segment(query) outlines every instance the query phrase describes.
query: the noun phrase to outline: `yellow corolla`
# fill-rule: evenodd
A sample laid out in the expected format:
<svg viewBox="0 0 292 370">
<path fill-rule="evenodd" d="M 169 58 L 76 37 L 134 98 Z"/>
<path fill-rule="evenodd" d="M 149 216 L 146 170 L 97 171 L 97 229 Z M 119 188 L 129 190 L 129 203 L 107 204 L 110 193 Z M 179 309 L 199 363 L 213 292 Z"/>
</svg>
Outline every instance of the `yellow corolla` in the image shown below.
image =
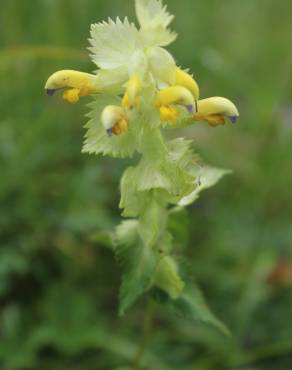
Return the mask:
<svg viewBox="0 0 292 370">
<path fill-rule="evenodd" d="M 64 92 L 63 97 L 66 100 L 71 103 L 76 103 L 80 97 L 90 95 L 95 93 L 98 91 L 96 85 L 96 76 L 87 73 L 71 70 L 61 70 L 51 75 L 47 81 L 45 87 L 48 95 L 53 95 L 57 90 L 64 89 L 69 89 Z"/>
<path fill-rule="evenodd" d="M 175 85 L 177 85 L 182 86 L 186 88 L 192 93 L 195 100 L 198 100 L 199 98 L 200 93 L 198 84 L 197 83 L 191 75 L 184 71 L 179 68 L 177 68 L 175 74 Z"/>
<path fill-rule="evenodd" d="M 159 108 L 163 106 L 176 105 L 180 105 L 184 106 L 191 112 L 193 111 L 194 105 L 195 100 L 192 94 L 187 88 L 180 86 L 172 86 L 161 90 L 157 93 L 155 106 Z"/>
<path fill-rule="evenodd" d="M 169 122 L 173 123 L 176 122 L 178 115 L 177 109 L 173 106 L 164 106 L 160 107 L 160 120 L 163 122 Z"/>
<path fill-rule="evenodd" d="M 113 135 L 111 134 L 119 135 L 128 131 L 128 123 L 126 115 L 124 109 L 118 106 L 110 105 L 105 107 L 102 113 L 101 117 L 101 121 L 103 125 L 109 136 Z"/>
<path fill-rule="evenodd" d="M 185 106 L 190 113 L 192 113 L 194 109 L 195 101 L 193 96 L 191 92 L 186 88 L 182 86 L 172 86 L 159 91 L 156 96 L 155 106 L 159 109 L 160 114 L 160 118 L 162 122 L 175 122 L 177 118 L 178 114 L 177 110 L 175 106 L 180 105 Z"/>
<path fill-rule="evenodd" d="M 140 95 L 142 91 L 142 81 L 138 74 L 134 74 L 129 80 L 126 85 L 126 90 L 122 103 L 123 107 L 127 108 L 128 109 L 133 109 L 133 108 L 138 106 L 139 100 Z"/>
<path fill-rule="evenodd" d="M 198 121 L 207 121 L 210 126 L 216 126 L 225 124 L 225 119 L 228 118 L 232 123 L 236 123 L 239 116 L 239 113 L 234 103 L 227 99 L 222 97 L 213 97 L 205 99 L 199 100 L 196 103 L 196 112 L 192 115 L 193 120 Z"/>
</svg>

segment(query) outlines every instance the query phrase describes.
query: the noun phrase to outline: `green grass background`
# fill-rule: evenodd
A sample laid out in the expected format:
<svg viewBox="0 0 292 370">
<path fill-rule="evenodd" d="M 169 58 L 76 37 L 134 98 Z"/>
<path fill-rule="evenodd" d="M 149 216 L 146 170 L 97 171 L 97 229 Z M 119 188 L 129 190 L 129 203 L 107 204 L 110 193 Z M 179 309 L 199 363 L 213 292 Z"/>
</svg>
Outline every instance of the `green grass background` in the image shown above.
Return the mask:
<svg viewBox="0 0 292 370">
<path fill-rule="evenodd" d="M 0 332 L 0 370 L 128 370 L 138 349 L 143 315 L 143 299 L 123 318 L 117 318 L 117 299 L 120 274 L 112 255 L 97 238 L 99 231 L 112 228 L 119 222 L 119 179 L 128 162 L 80 154 L 84 131 L 86 100 L 75 106 L 68 105 L 57 97 L 49 99 L 43 89 L 46 78 L 54 71 L 65 68 L 93 71 L 94 67 L 86 53 L 90 24 L 111 17 L 128 15 L 134 21 L 133 0 L 1 0 L 0 25 Z M 188 216 L 175 226 L 180 243 L 179 254 L 188 255 L 195 275 L 215 313 L 229 326 L 233 334 L 232 338 L 222 338 L 221 334 L 203 325 L 195 325 L 169 315 L 160 308 L 155 311 L 155 322 L 144 357 L 143 369 L 160 370 L 290 370 L 292 366 L 292 277 L 285 286 L 279 282 L 271 286 L 266 279 L 281 260 L 291 261 L 292 233 L 292 49 L 291 2 L 287 0 L 186 0 L 180 1 L 168 0 L 169 10 L 177 15 L 172 27 L 180 34 L 178 40 L 170 48 L 179 64 L 192 70 L 200 85 L 202 97 L 221 95 L 229 97 L 237 104 L 241 113 L 239 124 L 212 129 L 203 124 L 190 127 L 182 133 L 194 140 L 197 151 L 210 164 L 233 169 L 234 174 L 206 193 L 189 210 Z"/>
</svg>

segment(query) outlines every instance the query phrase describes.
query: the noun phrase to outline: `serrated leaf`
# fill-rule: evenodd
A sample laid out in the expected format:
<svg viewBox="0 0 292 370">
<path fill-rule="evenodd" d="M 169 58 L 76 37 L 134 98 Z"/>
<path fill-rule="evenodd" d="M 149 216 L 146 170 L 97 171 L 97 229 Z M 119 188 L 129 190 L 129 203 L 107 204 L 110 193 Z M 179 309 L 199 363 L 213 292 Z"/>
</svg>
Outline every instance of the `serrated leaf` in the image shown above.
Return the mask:
<svg viewBox="0 0 292 370">
<path fill-rule="evenodd" d="M 211 325 L 218 329 L 225 335 L 229 336 L 230 332 L 228 328 L 218 319 L 215 316 L 210 310 L 206 303 L 202 293 L 200 289 L 194 284 L 187 286 L 180 297 L 176 300 L 170 301 L 168 299 L 167 306 L 178 315 L 183 317 L 191 321 L 200 322 Z"/>
<path fill-rule="evenodd" d="M 178 299 L 182 293 L 184 289 L 185 284 L 179 274 L 178 267 L 175 260 L 169 256 L 163 256 L 160 260 L 155 273 L 155 285 L 165 292 L 174 300 Z"/>
<path fill-rule="evenodd" d="M 138 220 L 126 220 L 128 221 L 124 221 L 116 228 L 115 239 L 116 246 L 122 245 L 123 246 L 130 246 L 138 243 L 139 241 L 139 237 L 138 230 L 139 224 Z M 124 262 L 120 260 L 119 262 L 125 263 Z"/>
<path fill-rule="evenodd" d="M 119 105 L 120 103 L 120 99 L 111 95 L 100 95 L 102 94 L 94 96 L 96 100 L 89 105 L 91 110 L 88 116 L 91 120 L 84 126 L 87 130 L 85 137 L 84 145 L 82 151 L 83 153 L 108 155 L 114 157 L 124 158 L 133 156 L 134 153 L 139 145 L 140 135 L 141 137 L 141 131 L 138 124 L 130 124 L 128 132 L 121 135 L 109 137 L 106 132 L 102 124 L 100 119 L 102 111 L 106 106 L 114 104 Z"/>
<path fill-rule="evenodd" d="M 191 145 L 193 144 L 192 140 L 188 140 L 183 138 L 178 138 L 167 142 L 168 149 L 170 153 L 170 157 L 175 161 L 179 161 L 190 151 L 192 151 Z"/>
<path fill-rule="evenodd" d="M 142 191 L 147 191 L 155 189 L 160 189 L 165 190 L 171 194 L 178 197 L 183 194 L 186 194 L 193 188 L 194 178 L 192 175 L 179 166 L 179 164 L 174 161 L 167 158 L 162 158 L 161 160 L 154 162 L 143 160 L 140 163 L 136 168 L 136 174 L 135 172 L 137 186 L 137 190 Z"/>
<path fill-rule="evenodd" d="M 194 154 L 192 146 L 193 142 L 192 140 L 187 140 L 183 138 L 179 138 L 168 142 L 167 145 L 169 152 L 169 156 L 171 160 L 176 162 L 180 167 L 188 171 L 193 174 L 194 177 L 193 170 L 196 167 L 199 160 L 198 155 Z"/>
<path fill-rule="evenodd" d="M 121 197 L 120 208 L 124 209 L 123 215 L 127 217 L 138 217 L 149 202 L 151 197 L 150 190 L 155 190 L 156 194 L 160 192 L 158 199 L 175 204 L 180 199 L 191 191 L 196 187 L 195 180 L 196 178 L 189 169 L 194 167 L 196 161 L 191 148 L 191 141 L 182 139 L 178 139 L 167 143 L 167 151 L 160 153 L 159 150 L 157 155 L 144 157 L 140 162 L 137 167 L 131 167 L 126 170 L 121 181 Z M 143 135 L 143 145 L 145 150 L 150 153 L 156 153 L 158 143 L 154 140 L 148 140 Z"/>
<path fill-rule="evenodd" d="M 173 42 L 178 35 L 167 28 L 172 21 L 174 16 L 168 13 L 166 6 L 163 6 L 162 1 L 158 0 L 136 0 L 136 12 L 138 20 L 141 26 L 140 32 L 140 36 L 144 46 L 148 48 L 152 46 L 166 46 Z"/>
<path fill-rule="evenodd" d="M 160 26 L 166 28 L 167 28 L 172 21 L 174 16 L 168 13 L 167 7 L 163 5 L 161 0 L 136 0 L 135 4 L 136 6 L 136 14 L 140 25 L 144 28 Z"/>
<path fill-rule="evenodd" d="M 158 262 L 158 258 L 151 248 L 139 244 L 136 247 L 128 248 L 127 253 L 130 253 L 132 261 L 131 266 L 123 275 L 122 283 L 120 293 L 120 303 L 119 312 L 122 316 L 128 308 L 134 303 L 139 296 L 140 296 L 151 287 L 153 276 Z"/>
<path fill-rule="evenodd" d="M 200 193 L 204 190 L 209 188 L 213 186 L 224 176 L 233 172 L 230 170 L 211 167 L 206 166 L 202 167 L 196 166 L 193 170 L 193 175 L 196 176 L 196 185 L 194 190 L 188 195 L 182 198 L 178 203 L 179 206 L 187 206 L 191 204 L 198 199 Z"/>
<path fill-rule="evenodd" d="M 139 33 L 144 47 L 150 47 L 157 46 L 164 47 L 170 44 L 174 41 L 175 41 L 177 37 L 177 33 L 174 32 L 161 26 L 158 26 L 150 28 L 145 28 L 141 29 Z"/>
<path fill-rule="evenodd" d="M 126 17 L 122 22 L 118 17 L 115 22 L 109 18 L 108 22 L 103 22 L 91 25 L 91 39 L 89 40 L 92 46 L 88 49 L 92 52 L 92 60 L 99 68 L 106 69 L 115 69 L 123 66 L 127 66 L 129 59 L 139 46 L 138 31 L 133 23 L 130 23 Z"/>
<path fill-rule="evenodd" d="M 122 283 L 120 291 L 120 303 L 119 312 L 122 316 L 125 312 L 136 300 L 140 296 L 151 287 L 153 277 L 158 261 L 158 255 L 150 248 L 142 243 L 138 233 L 138 221 L 134 220 L 125 221 L 117 228 L 116 237 L 116 246 L 115 251 L 117 260 L 123 269 Z"/>
<path fill-rule="evenodd" d="M 121 182 L 121 198 L 120 202 L 119 207 L 123 209 L 123 217 L 137 217 L 145 207 L 147 201 L 149 197 L 149 193 L 145 192 L 137 191 L 136 187 L 135 168 L 129 167 L 125 172 L 122 177 Z"/>
</svg>

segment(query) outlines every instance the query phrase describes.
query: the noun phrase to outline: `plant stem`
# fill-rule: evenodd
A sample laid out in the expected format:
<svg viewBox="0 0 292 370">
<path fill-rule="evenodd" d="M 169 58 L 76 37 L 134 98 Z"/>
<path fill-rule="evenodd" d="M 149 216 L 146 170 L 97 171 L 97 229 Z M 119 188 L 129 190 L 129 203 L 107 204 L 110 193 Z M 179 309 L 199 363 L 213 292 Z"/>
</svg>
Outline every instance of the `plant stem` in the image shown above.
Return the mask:
<svg viewBox="0 0 292 370">
<path fill-rule="evenodd" d="M 142 333 L 139 346 L 136 354 L 134 357 L 133 361 L 132 370 L 140 370 L 143 359 L 144 354 L 147 347 L 148 341 L 152 330 L 153 318 L 153 305 L 151 301 L 149 299 L 147 306 L 145 310 L 142 329 Z"/>
</svg>

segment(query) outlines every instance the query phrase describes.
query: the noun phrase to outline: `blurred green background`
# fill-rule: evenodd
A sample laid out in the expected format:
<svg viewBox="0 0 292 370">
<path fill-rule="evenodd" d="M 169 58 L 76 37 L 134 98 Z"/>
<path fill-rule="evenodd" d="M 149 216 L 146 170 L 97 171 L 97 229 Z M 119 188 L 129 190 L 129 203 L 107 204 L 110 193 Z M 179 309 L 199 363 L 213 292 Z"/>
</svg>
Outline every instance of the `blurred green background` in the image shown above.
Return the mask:
<svg viewBox="0 0 292 370">
<path fill-rule="evenodd" d="M 50 99 L 44 95 L 44 82 L 53 71 L 69 68 L 91 72 L 95 69 L 86 52 L 90 24 L 111 17 L 128 15 L 134 21 L 133 0 L 1 0 L 0 25 L 0 162 L 1 168 L 0 197 L 0 370 L 70 370 L 129 369 L 139 347 L 144 303 L 143 299 L 123 318 L 117 318 L 117 300 L 120 275 L 112 254 L 97 238 L 99 231 L 113 228 L 119 221 L 119 178 L 128 161 L 81 155 L 87 98 L 77 105 L 69 106 L 57 96 Z M 193 126 L 180 133 L 194 139 L 196 149 L 206 161 L 214 165 L 233 169 L 234 174 L 206 193 L 189 210 L 188 216 L 176 225 L 177 239 L 184 248 L 179 253 L 187 255 L 197 280 L 213 310 L 231 329 L 233 337 L 225 338 L 215 330 L 171 316 L 158 307 L 155 312 L 155 323 L 147 345 L 142 369 L 161 370 L 171 369 L 190 370 L 290 370 L 292 366 L 292 255 L 292 170 L 292 76 L 291 25 L 292 3 L 288 0 L 184 0 L 179 2 L 168 0 L 169 10 L 177 16 L 172 26 L 179 34 L 178 40 L 170 47 L 180 65 L 191 68 L 200 84 L 202 96 L 227 96 L 237 103 L 241 113 L 240 123 L 213 129 L 203 124 Z"/>
</svg>

